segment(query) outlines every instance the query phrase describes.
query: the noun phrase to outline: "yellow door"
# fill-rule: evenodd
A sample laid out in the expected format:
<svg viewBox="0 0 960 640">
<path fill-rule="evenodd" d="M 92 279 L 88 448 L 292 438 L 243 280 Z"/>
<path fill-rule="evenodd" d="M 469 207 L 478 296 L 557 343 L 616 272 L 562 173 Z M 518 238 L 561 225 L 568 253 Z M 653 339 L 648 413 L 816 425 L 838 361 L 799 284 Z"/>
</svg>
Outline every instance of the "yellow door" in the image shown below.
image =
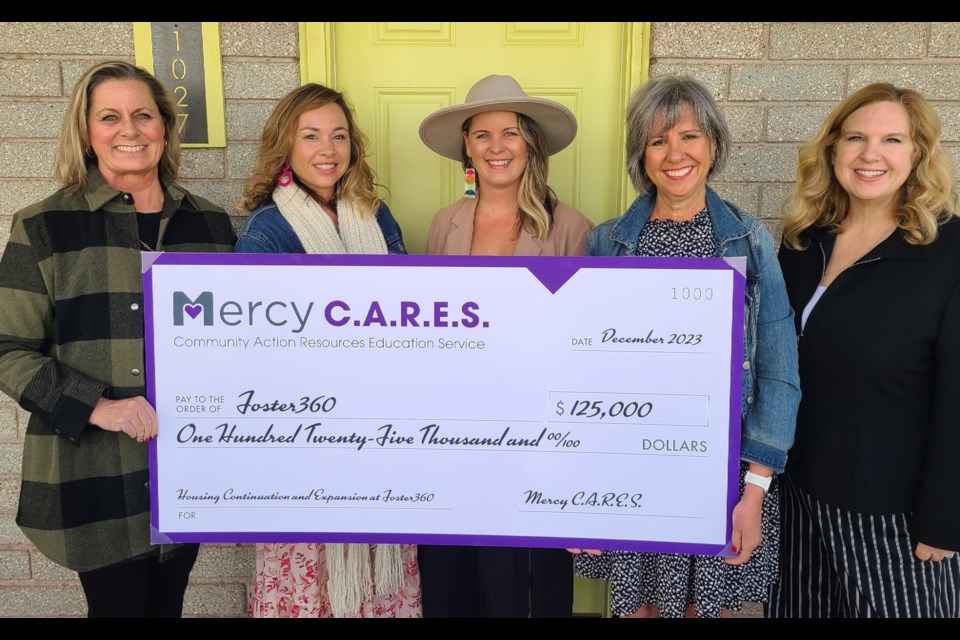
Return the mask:
<svg viewBox="0 0 960 640">
<path fill-rule="evenodd" d="M 624 60 L 629 38 L 625 23 L 605 22 L 535 23 L 479 22 L 353 22 L 328 25 L 322 35 L 326 63 L 321 69 L 308 68 L 308 79 L 333 84 L 346 93 L 356 111 L 360 127 L 371 140 L 370 162 L 383 186 L 381 194 L 401 223 L 410 253 L 423 253 L 430 220 L 436 211 L 463 195 L 462 169 L 459 164 L 429 151 L 419 139 L 418 132 L 421 119 L 439 108 L 462 103 L 472 84 L 489 73 L 513 75 L 529 94 L 561 101 L 577 115 L 580 130 L 572 145 L 550 159 L 549 183 L 560 198 L 597 222 L 620 215 L 623 186 L 621 122 L 624 92 L 637 78 L 626 78 Z M 319 45 L 316 29 L 306 39 Z"/>
<path fill-rule="evenodd" d="M 371 139 L 369 161 L 382 185 L 381 194 L 401 224 L 409 252 L 422 254 L 433 213 L 464 195 L 462 166 L 427 149 L 418 137 L 420 121 L 437 109 L 463 102 L 471 85 L 489 74 L 513 75 L 528 94 L 560 101 L 576 114 L 580 128 L 572 145 L 550 159 L 549 183 L 559 197 L 597 223 L 621 214 L 633 195 L 623 168 L 623 112 L 630 90 L 645 79 L 648 70 L 649 24 L 639 23 L 591 22 L 353 22 L 349 23 L 305 23 L 301 26 L 302 80 L 320 82 L 343 90 L 356 111 L 359 128 Z M 575 614 L 605 615 L 608 609 L 605 582 L 575 579 Z"/>
</svg>

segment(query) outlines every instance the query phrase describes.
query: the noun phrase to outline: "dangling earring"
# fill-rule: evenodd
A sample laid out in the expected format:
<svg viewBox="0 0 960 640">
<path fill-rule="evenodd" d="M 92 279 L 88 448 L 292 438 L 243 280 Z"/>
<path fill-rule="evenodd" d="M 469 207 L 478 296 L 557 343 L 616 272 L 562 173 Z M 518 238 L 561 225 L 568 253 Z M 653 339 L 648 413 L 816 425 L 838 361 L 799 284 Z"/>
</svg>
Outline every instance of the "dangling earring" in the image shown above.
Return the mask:
<svg viewBox="0 0 960 640">
<path fill-rule="evenodd" d="M 290 185 L 293 180 L 293 176 L 290 167 L 289 163 L 285 163 L 282 168 L 277 180 L 277 185 L 281 187 L 285 187 Z"/>
<path fill-rule="evenodd" d="M 95 154 L 91 146 L 87 146 L 84 153 L 89 158 L 94 158 Z"/>
<path fill-rule="evenodd" d="M 465 169 L 465 192 L 464 194 L 466 198 L 476 198 L 476 171 L 473 167 Z"/>
</svg>

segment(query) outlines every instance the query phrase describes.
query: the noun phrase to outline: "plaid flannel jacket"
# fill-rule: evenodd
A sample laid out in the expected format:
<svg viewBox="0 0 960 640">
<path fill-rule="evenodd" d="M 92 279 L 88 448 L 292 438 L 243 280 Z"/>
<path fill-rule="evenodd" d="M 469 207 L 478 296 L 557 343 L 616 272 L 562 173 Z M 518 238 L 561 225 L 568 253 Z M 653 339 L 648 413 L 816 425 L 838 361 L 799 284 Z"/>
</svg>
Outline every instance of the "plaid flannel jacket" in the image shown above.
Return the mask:
<svg viewBox="0 0 960 640">
<path fill-rule="evenodd" d="M 26 536 L 49 559 L 72 570 L 84 572 L 159 553 L 176 551 L 171 545 L 151 546 L 149 536 L 148 447 L 121 433 L 108 432 L 86 422 L 99 398 L 120 399 L 144 394 L 144 327 L 140 245 L 137 218 L 131 195 L 110 188 L 96 169 L 91 167 L 88 186 L 81 192 L 63 190 L 15 214 L 8 243 L 0 261 L 0 389 L 31 414 L 24 439 L 21 490 L 16 522 Z M 226 211 L 178 186 L 169 175 L 160 176 L 166 193 L 157 250 L 184 252 L 233 252 L 235 233 Z"/>
</svg>

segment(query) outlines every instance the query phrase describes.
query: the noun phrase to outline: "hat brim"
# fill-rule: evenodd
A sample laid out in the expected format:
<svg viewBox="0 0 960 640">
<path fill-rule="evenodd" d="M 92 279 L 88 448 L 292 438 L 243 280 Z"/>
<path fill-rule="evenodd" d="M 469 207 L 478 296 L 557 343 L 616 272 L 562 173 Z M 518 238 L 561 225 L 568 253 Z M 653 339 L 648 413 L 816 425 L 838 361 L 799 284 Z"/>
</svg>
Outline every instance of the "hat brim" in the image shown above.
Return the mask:
<svg viewBox="0 0 960 640">
<path fill-rule="evenodd" d="M 557 102 L 540 98 L 528 97 L 504 100 L 500 99 L 474 102 L 441 109 L 428 116 L 422 121 L 419 131 L 420 138 L 428 148 L 443 156 L 458 161 L 462 161 L 462 126 L 465 121 L 476 114 L 491 111 L 511 111 L 527 115 L 537 123 L 543 132 L 548 153 L 552 155 L 564 149 L 573 141 L 578 129 L 576 117 L 568 108 Z"/>
</svg>

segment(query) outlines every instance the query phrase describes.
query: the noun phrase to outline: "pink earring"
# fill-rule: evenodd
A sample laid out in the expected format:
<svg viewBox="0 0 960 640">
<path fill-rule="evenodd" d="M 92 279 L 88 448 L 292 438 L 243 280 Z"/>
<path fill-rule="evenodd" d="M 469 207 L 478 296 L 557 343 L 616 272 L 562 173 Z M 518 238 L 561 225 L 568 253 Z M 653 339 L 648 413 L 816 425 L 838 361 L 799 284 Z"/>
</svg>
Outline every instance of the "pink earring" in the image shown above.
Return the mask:
<svg viewBox="0 0 960 640">
<path fill-rule="evenodd" d="M 465 169 L 465 198 L 476 198 L 476 171 L 472 168 Z"/>
<path fill-rule="evenodd" d="M 293 176 L 290 167 L 289 163 L 285 163 L 282 168 L 277 180 L 277 185 L 281 187 L 285 187 L 289 185 L 293 180 Z"/>
</svg>

